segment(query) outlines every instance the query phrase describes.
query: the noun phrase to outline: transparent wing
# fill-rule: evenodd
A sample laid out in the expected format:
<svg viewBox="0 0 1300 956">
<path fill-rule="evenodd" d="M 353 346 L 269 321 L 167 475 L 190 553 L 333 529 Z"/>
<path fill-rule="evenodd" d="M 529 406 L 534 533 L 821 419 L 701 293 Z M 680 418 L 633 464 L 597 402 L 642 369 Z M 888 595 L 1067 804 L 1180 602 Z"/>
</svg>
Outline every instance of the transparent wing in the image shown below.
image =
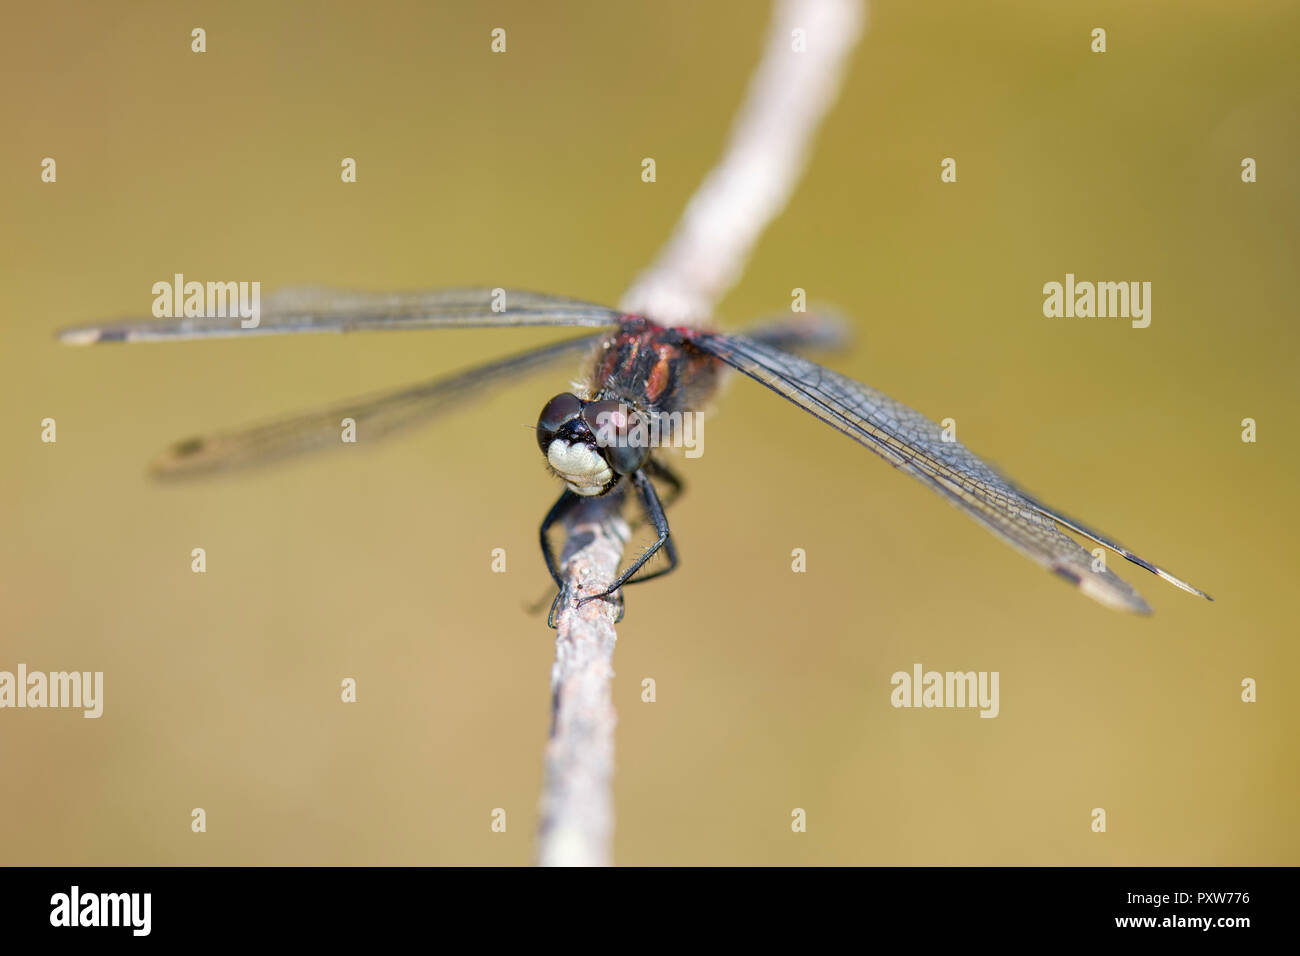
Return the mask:
<svg viewBox="0 0 1300 956">
<path fill-rule="evenodd" d="M 1117 609 L 1149 614 L 1150 607 L 1129 584 L 1108 569 L 1094 572 L 1092 555 L 1058 528 L 1058 523 L 1125 557 L 1180 588 L 1211 600 L 1205 593 L 1097 533 L 1026 495 L 957 441 L 944 441 L 940 427 L 918 412 L 865 385 L 835 373 L 819 365 L 751 338 L 700 332 L 690 337 L 699 347 L 780 394 L 931 487 L 1032 560 L 1068 580 L 1093 599 Z"/>
<path fill-rule="evenodd" d="M 355 424 L 355 441 L 362 446 L 396 431 L 427 422 L 479 396 L 487 387 L 542 368 L 595 346 L 604 336 L 594 335 L 567 340 L 397 391 L 340 402 L 323 409 L 240 430 L 187 439 L 171 447 L 153 463 L 152 470 L 160 477 L 185 477 L 246 465 L 266 463 L 292 455 L 330 447 L 344 447 L 342 419 L 351 418 Z"/>
<path fill-rule="evenodd" d="M 447 328 L 542 326 L 606 327 L 617 324 L 624 316 L 616 310 L 575 299 L 523 291 L 470 288 L 423 292 L 359 292 L 309 286 L 285 288 L 265 297 L 259 307 L 256 327 L 244 328 L 241 316 L 164 319 L 129 319 L 65 329 L 58 334 L 63 343 L 81 345 L 109 342 L 159 341 L 275 334 Z M 234 306 L 224 306 L 221 311 L 234 311 Z"/>
<path fill-rule="evenodd" d="M 834 350 L 844 348 L 851 339 L 850 326 L 839 313 L 820 307 L 817 311 L 801 313 L 782 313 L 746 326 L 743 333 L 748 339 L 769 347 L 786 351 L 821 350 Z"/>
</svg>

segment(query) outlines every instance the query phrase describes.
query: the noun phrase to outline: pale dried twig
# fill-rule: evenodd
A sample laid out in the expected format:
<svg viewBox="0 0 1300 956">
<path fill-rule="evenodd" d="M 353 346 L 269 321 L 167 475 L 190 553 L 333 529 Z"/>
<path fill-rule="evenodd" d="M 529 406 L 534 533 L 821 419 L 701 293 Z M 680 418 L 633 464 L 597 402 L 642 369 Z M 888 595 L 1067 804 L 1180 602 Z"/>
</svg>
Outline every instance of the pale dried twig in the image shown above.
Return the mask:
<svg viewBox="0 0 1300 956">
<path fill-rule="evenodd" d="M 695 192 L 669 242 L 623 297 L 620 308 L 670 324 L 702 323 L 738 277 L 760 233 L 786 203 L 804 166 L 811 140 L 838 89 L 850 53 L 861 32 L 865 7 L 857 0 L 778 0 L 762 57 L 737 116 L 724 157 Z M 613 746 L 616 718 L 610 690 L 617 613 L 613 602 L 597 601 L 576 608 L 574 598 L 603 590 L 616 579 L 629 528 L 618 515 L 618 502 L 602 498 L 584 501 L 565 521 L 568 538 L 563 557 L 567 600 L 557 619 L 556 658 L 552 671 L 553 725 L 547 752 L 537 861 L 543 865 L 607 865 L 611 862 Z M 795 31 L 803 31 L 801 50 Z"/>
<path fill-rule="evenodd" d="M 616 641 L 614 604 L 598 600 L 577 608 L 568 603 L 557 619 L 556 659 L 552 667 L 553 721 L 546 756 L 539 839 L 540 865 L 608 865 L 613 818 L 611 791 L 616 714 L 610 698 L 613 653 Z M 568 538 L 562 557 L 569 592 L 601 590 L 616 578 L 629 530 L 613 502 L 603 498 L 581 501 L 566 522 Z"/>
<path fill-rule="evenodd" d="M 676 230 L 652 266 L 642 273 L 620 302 L 620 308 L 669 324 L 699 323 L 709 319 L 717 303 L 738 278 L 760 233 L 786 204 L 803 169 L 814 134 L 836 94 L 851 51 L 862 31 L 864 7 L 854 0 L 782 0 L 776 4 L 763 55 L 732 128 L 727 151 L 690 199 Z M 795 31 L 802 31 L 803 52 L 795 50 Z"/>
</svg>

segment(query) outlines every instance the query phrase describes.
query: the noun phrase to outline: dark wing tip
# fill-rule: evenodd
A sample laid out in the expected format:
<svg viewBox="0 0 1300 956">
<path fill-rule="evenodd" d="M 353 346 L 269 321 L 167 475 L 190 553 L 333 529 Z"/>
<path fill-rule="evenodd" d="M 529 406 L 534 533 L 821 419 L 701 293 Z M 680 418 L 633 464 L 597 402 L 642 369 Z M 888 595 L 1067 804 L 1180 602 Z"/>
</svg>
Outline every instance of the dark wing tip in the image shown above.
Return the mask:
<svg viewBox="0 0 1300 956">
<path fill-rule="evenodd" d="M 1083 594 L 1111 609 L 1145 615 L 1152 614 L 1152 608 L 1138 592 L 1113 573 L 1084 572 L 1073 566 L 1058 563 L 1048 566 L 1053 573 L 1072 584 Z"/>
<path fill-rule="evenodd" d="M 197 470 L 195 466 L 200 464 L 204 452 L 209 448 L 210 442 L 204 437 L 192 437 L 175 443 L 151 462 L 148 469 L 150 476 L 156 479 L 167 480 Z"/>
<path fill-rule="evenodd" d="M 112 341 L 111 332 L 100 327 L 71 327 L 57 331 L 57 339 L 64 344 L 80 346 L 94 344 L 105 341 Z"/>
<path fill-rule="evenodd" d="M 57 334 L 58 339 L 64 344 L 79 346 L 113 342 L 125 342 L 131 340 L 133 336 L 131 330 L 127 328 L 115 328 L 111 326 L 84 326 L 61 329 Z"/>
<path fill-rule="evenodd" d="M 1139 556 L 1116 542 L 1105 537 L 1077 521 L 1045 505 L 1021 491 L 1020 493 L 1043 515 L 1088 538 L 1180 589 L 1213 602 L 1213 598 L 1207 593 L 1172 574 L 1163 568 Z"/>
<path fill-rule="evenodd" d="M 1118 552 L 1128 560 L 1140 566 L 1176 587 L 1187 592 L 1201 597 L 1211 602 L 1215 601 L 1209 594 L 1168 572 L 1162 568 L 1135 555 L 1130 552 L 1125 550 Z"/>
</svg>

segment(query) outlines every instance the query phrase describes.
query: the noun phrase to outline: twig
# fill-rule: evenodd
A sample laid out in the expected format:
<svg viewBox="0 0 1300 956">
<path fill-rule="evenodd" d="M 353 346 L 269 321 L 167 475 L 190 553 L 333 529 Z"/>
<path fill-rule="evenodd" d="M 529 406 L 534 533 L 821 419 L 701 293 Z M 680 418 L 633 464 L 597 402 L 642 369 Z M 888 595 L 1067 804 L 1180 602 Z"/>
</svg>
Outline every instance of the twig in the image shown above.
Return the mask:
<svg viewBox="0 0 1300 956">
<path fill-rule="evenodd" d="M 738 278 L 760 233 L 786 204 L 802 172 L 814 134 L 837 93 L 850 53 L 862 30 L 864 7 L 856 0 L 778 0 L 764 51 L 732 128 L 727 151 L 690 199 L 676 230 L 652 266 L 642 273 L 620 302 L 620 308 L 672 325 L 708 321 L 717 303 Z M 795 30 L 803 30 L 804 52 L 793 50 Z"/>
<path fill-rule="evenodd" d="M 861 32 L 865 9 L 859 0 L 778 0 L 762 57 L 732 129 L 727 151 L 690 200 L 675 232 L 654 262 L 627 291 L 619 307 L 670 324 L 702 323 L 711 316 L 714 306 L 739 276 L 759 234 L 786 203 L 803 168 L 811 139 L 836 93 L 851 50 Z M 540 865 L 609 865 L 611 861 L 613 745 L 616 716 L 611 699 L 616 610 L 610 602 L 596 601 L 577 608 L 571 598 L 557 618 L 556 659 L 552 669 L 553 725 L 547 751 L 538 854 Z M 600 591 L 615 580 L 629 531 L 618 513 L 618 502 L 602 498 L 583 502 L 564 523 L 569 537 L 564 552 L 565 591 L 570 597 Z M 796 49 L 795 30 L 802 30 L 804 49 Z"/>
<path fill-rule="evenodd" d="M 552 728 L 547 750 L 539 838 L 539 864 L 544 865 L 602 866 L 610 863 L 609 844 L 613 821 L 611 788 L 616 715 L 610 696 L 617 610 L 611 602 L 595 601 L 576 609 L 570 600 L 557 619 L 556 659 L 552 669 Z M 618 512 L 622 494 L 582 501 L 566 523 L 568 538 L 562 557 L 569 594 L 602 589 L 615 579 L 630 530 Z"/>
</svg>

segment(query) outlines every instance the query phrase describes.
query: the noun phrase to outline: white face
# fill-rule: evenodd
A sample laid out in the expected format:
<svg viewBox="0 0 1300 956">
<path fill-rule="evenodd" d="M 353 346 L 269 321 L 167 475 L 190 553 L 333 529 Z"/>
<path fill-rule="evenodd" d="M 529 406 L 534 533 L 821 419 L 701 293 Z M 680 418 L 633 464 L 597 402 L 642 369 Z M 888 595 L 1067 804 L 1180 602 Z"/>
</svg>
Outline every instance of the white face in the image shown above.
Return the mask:
<svg viewBox="0 0 1300 956">
<path fill-rule="evenodd" d="M 586 496 L 598 496 L 614 477 L 612 470 L 597 450 L 584 443 L 570 444 L 564 440 L 556 438 L 547 449 L 547 461 L 575 494 Z"/>
</svg>

